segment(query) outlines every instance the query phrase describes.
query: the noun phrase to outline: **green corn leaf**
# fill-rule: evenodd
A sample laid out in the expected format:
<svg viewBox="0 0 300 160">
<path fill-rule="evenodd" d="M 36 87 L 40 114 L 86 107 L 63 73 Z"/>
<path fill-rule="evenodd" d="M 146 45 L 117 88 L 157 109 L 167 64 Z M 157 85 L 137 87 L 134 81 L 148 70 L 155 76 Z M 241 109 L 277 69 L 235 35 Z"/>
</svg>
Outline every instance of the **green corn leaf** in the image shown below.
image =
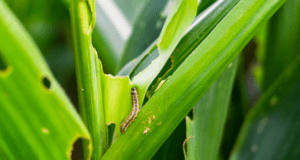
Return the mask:
<svg viewBox="0 0 300 160">
<path fill-rule="evenodd" d="M 232 8 L 237 4 L 239 0 L 233 0 L 229 1 L 220 1 L 215 3 L 202 13 L 195 18 L 195 22 L 191 25 L 194 26 L 185 35 L 180 41 L 176 47 L 168 61 L 171 62 L 171 65 L 166 64 L 156 79 L 152 83 L 151 88 L 146 92 L 149 99 L 158 88 L 162 85 L 164 81 L 166 81 L 168 77 L 172 75 L 174 72 L 183 62 L 194 50 L 209 34 L 215 27 Z M 139 65 L 137 69 L 137 70 L 143 66 Z"/>
<path fill-rule="evenodd" d="M 220 76 L 203 96 L 199 102 L 195 105 L 193 112 L 193 117 L 192 121 L 189 117 L 186 117 L 187 127 L 187 160 L 206 159 L 216 160 L 218 155 L 221 142 L 222 136 L 223 131 L 227 113 L 235 76 L 238 64 L 238 56 Z"/>
<path fill-rule="evenodd" d="M 300 1 L 289 1 L 270 19 L 269 25 L 268 40 L 266 48 L 266 52 L 265 57 L 262 64 L 264 73 L 263 78 L 264 80 L 262 86 L 263 91 L 267 90 L 268 86 L 272 84 L 275 79 L 279 76 L 284 69 L 286 67 L 292 62 L 299 53 L 300 33 L 299 27 L 300 23 Z"/>
<path fill-rule="evenodd" d="M 153 60 L 149 66 L 135 76 L 134 76 L 132 80 L 133 84 L 139 86 L 138 90 L 140 95 L 140 101 L 143 101 L 146 92 L 149 86 L 160 71 L 163 67 L 167 61 L 172 52 L 194 19 L 196 14 L 197 6 L 197 1 L 195 0 L 183 1 L 185 0 L 176 0 L 173 5 L 173 7 L 168 17 L 158 40 L 159 56 L 154 60 Z"/>
<path fill-rule="evenodd" d="M 91 141 L 89 133 L 67 97 L 62 89 L 54 78 L 41 54 L 39 50 L 29 35 L 24 28 L 2 0 L 0 0 L 0 63 L 2 64 L 0 68 L 0 110 L 1 114 L 0 119 L 0 159 L 70 159 L 72 149 L 72 145 L 77 138 L 84 138 L 87 142 L 87 147 L 91 149 Z M 91 151 L 87 151 L 87 157 L 90 157 Z"/>
<path fill-rule="evenodd" d="M 286 0 L 273 1 L 265 0 L 241 0 L 217 26 L 209 35 L 182 64 L 155 94 L 148 101 L 139 113 L 134 123 L 128 129 L 125 134 L 120 135 L 104 156 L 103 159 L 150 159 L 185 116 L 199 100 L 210 86 L 219 76 L 255 34 L 260 26 L 268 20 Z"/>
</svg>

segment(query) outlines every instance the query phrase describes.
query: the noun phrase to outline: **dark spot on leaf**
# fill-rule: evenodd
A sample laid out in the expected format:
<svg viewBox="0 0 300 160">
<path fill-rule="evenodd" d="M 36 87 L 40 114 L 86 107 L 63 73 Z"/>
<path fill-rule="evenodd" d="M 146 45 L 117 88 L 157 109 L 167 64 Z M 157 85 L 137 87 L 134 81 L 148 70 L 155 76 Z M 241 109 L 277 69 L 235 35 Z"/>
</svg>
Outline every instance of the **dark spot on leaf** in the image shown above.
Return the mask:
<svg viewBox="0 0 300 160">
<path fill-rule="evenodd" d="M 49 79 L 47 79 L 49 78 L 44 76 L 42 80 L 44 87 L 48 89 L 49 90 L 51 86 L 51 83 Z"/>
</svg>

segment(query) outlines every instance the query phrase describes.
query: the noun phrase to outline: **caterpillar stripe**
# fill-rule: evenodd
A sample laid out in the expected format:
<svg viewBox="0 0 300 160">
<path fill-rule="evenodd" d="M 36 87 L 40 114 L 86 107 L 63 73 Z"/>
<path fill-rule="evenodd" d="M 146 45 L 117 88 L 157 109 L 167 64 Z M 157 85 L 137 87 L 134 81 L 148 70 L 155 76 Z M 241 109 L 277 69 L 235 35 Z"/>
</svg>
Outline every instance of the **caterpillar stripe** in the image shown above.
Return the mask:
<svg viewBox="0 0 300 160">
<path fill-rule="evenodd" d="M 125 133 L 126 130 L 132 123 L 137 116 L 138 113 L 140 109 L 139 108 L 138 96 L 137 92 L 137 88 L 135 87 L 131 89 L 131 95 L 132 105 L 132 109 L 130 113 L 127 117 L 122 123 L 120 127 L 120 129 L 121 133 Z"/>
</svg>

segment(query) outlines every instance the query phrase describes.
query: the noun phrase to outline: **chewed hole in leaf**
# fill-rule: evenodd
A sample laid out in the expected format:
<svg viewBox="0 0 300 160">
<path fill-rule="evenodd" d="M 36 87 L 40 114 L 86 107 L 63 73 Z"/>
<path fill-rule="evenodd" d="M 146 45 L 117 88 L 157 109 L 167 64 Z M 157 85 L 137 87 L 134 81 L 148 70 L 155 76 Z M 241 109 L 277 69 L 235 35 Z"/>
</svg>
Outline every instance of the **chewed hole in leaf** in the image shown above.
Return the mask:
<svg viewBox="0 0 300 160">
<path fill-rule="evenodd" d="M 48 77 L 44 76 L 42 79 L 43 86 L 48 90 L 50 90 L 51 86 L 51 83 Z"/>
<path fill-rule="evenodd" d="M 1 73 L 1 72 L 5 72 L 6 71 L 8 67 L 8 63 L 7 62 L 4 58 L 4 57 L 0 51 L 0 75 Z"/>
<path fill-rule="evenodd" d="M 72 160 L 80 160 L 84 159 L 83 154 L 83 147 L 82 142 L 84 141 L 80 138 L 78 139 L 77 139 L 73 145 L 72 150 L 70 154 L 72 155 L 70 156 Z"/>
</svg>

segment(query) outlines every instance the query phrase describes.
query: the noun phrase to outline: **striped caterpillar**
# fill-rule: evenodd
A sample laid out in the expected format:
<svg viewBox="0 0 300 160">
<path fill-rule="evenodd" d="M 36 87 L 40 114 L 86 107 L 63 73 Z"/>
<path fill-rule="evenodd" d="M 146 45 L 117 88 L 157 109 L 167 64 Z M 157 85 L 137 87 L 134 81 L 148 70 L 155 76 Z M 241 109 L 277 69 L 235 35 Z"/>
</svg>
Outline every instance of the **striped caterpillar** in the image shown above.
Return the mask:
<svg viewBox="0 0 300 160">
<path fill-rule="evenodd" d="M 135 87 L 131 89 L 131 95 L 132 105 L 132 109 L 130 113 L 127 117 L 122 123 L 120 127 L 120 129 L 121 133 L 125 133 L 126 130 L 131 124 L 137 116 L 138 113 L 140 109 L 139 108 L 138 96 L 137 92 L 137 88 Z"/>
</svg>

